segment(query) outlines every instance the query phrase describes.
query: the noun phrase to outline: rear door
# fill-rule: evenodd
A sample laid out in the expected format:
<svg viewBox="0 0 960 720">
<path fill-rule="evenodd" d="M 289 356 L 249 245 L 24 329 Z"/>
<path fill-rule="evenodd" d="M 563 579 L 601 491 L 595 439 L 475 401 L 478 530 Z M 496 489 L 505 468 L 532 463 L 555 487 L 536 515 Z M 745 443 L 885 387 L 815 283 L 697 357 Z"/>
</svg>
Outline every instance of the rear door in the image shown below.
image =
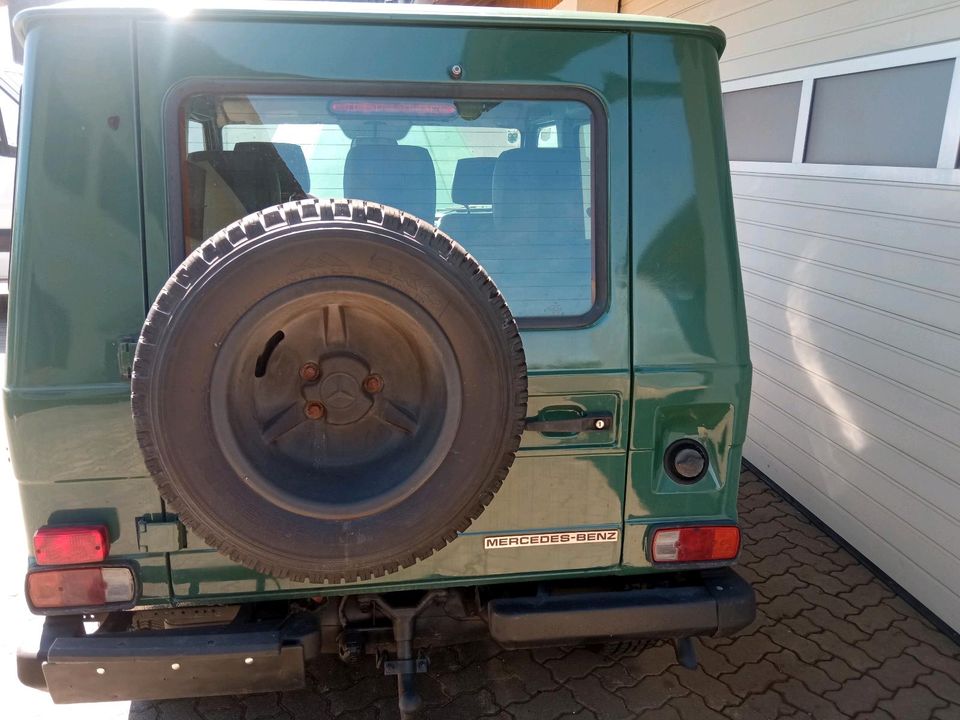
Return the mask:
<svg viewBox="0 0 960 720">
<path fill-rule="evenodd" d="M 462 536 L 436 555 L 375 584 L 527 573 L 554 574 L 583 569 L 608 570 L 620 564 L 630 380 L 627 37 L 619 33 L 562 31 L 520 26 L 470 27 L 369 24 L 359 15 L 323 16 L 324 22 L 141 21 L 137 26 L 143 157 L 148 295 L 154 298 L 178 262 L 208 231 L 184 222 L 179 180 L 187 153 L 203 150 L 230 151 L 239 141 L 300 144 L 307 166 L 298 168 L 316 196 L 335 196 L 358 187 L 344 171 L 344 156 L 357 144 L 392 143 L 426 149 L 434 163 L 435 202 L 419 206 L 477 257 L 501 288 L 520 323 L 529 369 L 529 428 L 514 466 L 491 505 Z M 174 594 L 182 597 L 303 587 L 286 581 L 268 580 L 235 566 L 191 535 L 186 549 L 169 556 Z M 423 180 L 404 175 L 394 188 L 382 177 L 358 188 L 372 200 L 388 202 Z M 356 128 L 384 109 L 405 113 L 410 126 L 406 134 Z M 452 105 L 458 113 L 448 125 L 416 117 Z M 489 194 L 471 182 L 495 165 Z M 304 107 L 326 108 L 323 123 L 303 117 Z M 333 107 L 363 116 L 330 120 Z M 289 118 L 277 117 L 275 109 L 287 107 Z M 202 107 L 211 109 L 204 129 Z"/>
</svg>

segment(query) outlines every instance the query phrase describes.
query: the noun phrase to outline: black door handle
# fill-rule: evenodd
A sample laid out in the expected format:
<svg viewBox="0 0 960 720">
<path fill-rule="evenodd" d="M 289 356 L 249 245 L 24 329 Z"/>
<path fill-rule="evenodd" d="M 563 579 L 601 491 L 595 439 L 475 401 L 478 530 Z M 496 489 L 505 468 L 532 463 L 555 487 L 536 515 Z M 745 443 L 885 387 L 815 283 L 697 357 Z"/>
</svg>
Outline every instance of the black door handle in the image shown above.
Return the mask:
<svg viewBox="0 0 960 720">
<path fill-rule="evenodd" d="M 525 428 L 527 430 L 544 433 L 550 432 L 563 433 L 576 433 L 606 431 L 612 427 L 613 415 L 607 412 L 593 412 L 574 417 L 568 417 L 560 419 L 541 419 L 537 417 L 527 418 Z"/>
</svg>

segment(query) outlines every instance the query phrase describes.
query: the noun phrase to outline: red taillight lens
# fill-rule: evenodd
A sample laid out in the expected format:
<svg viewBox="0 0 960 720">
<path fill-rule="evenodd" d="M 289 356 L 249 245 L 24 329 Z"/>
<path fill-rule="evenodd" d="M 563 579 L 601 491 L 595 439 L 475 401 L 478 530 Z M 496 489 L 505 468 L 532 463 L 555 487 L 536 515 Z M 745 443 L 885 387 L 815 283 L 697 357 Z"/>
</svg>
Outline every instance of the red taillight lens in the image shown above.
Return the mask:
<svg viewBox="0 0 960 720">
<path fill-rule="evenodd" d="M 736 526 L 694 526 L 678 528 L 666 528 L 655 531 L 651 544 L 651 555 L 654 562 L 663 563 L 675 563 L 732 560 L 737 556 L 740 545 L 740 529 Z"/>
<path fill-rule="evenodd" d="M 106 558 L 109 552 L 109 539 L 106 526 L 73 526 L 65 527 L 47 526 L 39 529 L 34 536 L 34 553 L 38 565 L 62 565 L 101 562 Z"/>
<path fill-rule="evenodd" d="M 33 570 L 27 576 L 27 596 L 32 607 L 39 610 L 59 608 L 86 608 L 133 601 L 135 594 L 135 583 L 132 571 L 125 567 L 97 567 L 95 568 L 71 568 L 52 570 Z"/>
</svg>

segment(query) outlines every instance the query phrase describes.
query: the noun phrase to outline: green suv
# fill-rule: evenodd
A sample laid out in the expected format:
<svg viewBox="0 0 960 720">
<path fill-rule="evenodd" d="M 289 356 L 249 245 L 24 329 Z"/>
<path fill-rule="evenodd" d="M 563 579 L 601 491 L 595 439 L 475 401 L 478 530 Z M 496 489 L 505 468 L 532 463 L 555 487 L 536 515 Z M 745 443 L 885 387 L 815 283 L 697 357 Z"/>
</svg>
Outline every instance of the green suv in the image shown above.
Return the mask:
<svg viewBox="0 0 960 720">
<path fill-rule="evenodd" d="M 20 679 L 64 702 L 256 692 L 300 687 L 308 660 L 327 651 L 349 661 L 372 655 L 398 681 L 401 714 L 417 712 L 416 674 L 429 671 L 429 648 L 489 635 L 506 648 L 660 638 L 673 640 L 684 664 L 696 663 L 693 636 L 732 633 L 754 619 L 753 590 L 730 568 L 740 549 L 735 504 L 751 377 L 718 79 L 724 36 L 714 28 L 629 16 L 345 5 L 198 8 L 186 14 L 77 5 L 26 10 L 15 21 L 26 51 L 16 190 L 5 406 L 12 460 L 33 549 L 25 582 L 31 611 L 47 616 L 41 638 L 18 653 Z"/>
</svg>

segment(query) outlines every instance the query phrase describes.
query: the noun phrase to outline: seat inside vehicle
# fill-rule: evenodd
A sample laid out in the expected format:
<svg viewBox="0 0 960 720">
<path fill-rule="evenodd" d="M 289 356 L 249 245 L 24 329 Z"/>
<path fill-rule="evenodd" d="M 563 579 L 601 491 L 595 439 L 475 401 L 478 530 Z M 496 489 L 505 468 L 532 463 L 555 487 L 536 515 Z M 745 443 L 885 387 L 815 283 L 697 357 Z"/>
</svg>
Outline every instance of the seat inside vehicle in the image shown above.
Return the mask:
<svg viewBox="0 0 960 720">
<path fill-rule="evenodd" d="M 437 186 L 435 165 L 428 150 L 422 147 L 385 142 L 354 144 L 346 154 L 343 173 L 344 197 L 360 199 L 382 203 L 424 219 L 435 224 Z"/>
<path fill-rule="evenodd" d="M 492 182 L 493 232 L 477 235 L 466 247 L 496 280 L 504 295 L 515 303 L 522 303 L 532 316 L 577 315 L 593 303 L 593 288 L 591 268 L 593 262 L 592 243 L 586 232 L 584 201 L 580 159 L 576 148 L 524 148 L 504 151 L 496 160 Z"/>
<path fill-rule="evenodd" d="M 493 157 L 469 157 L 458 159 L 451 187 L 451 200 L 464 207 L 451 210 L 443 214 L 439 221 L 439 227 L 455 240 L 468 247 L 476 241 L 481 241 L 479 236 L 493 232 L 492 190 L 494 169 L 497 159 Z"/>
<path fill-rule="evenodd" d="M 311 182 L 308 165 L 302 146 L 296 143 L 280 142 L 241 141 L 234 144 L 234 151 L 239 153 L 248 152 L 258 153 L 275 163 L 279 171 L 280 191 L 284 202 L 301 199 L 309 197 Z"/>
<path fill-rule="evenodd" d="M 187 156 L 184 205 L 186 215 L 185 232 L 188 248 L 195 248 L 210 236 L 239 218 L 263 208 L 282 202 L 280 157 L 261 152 L 205 150 L 191 153 Z"/>
</svg>

